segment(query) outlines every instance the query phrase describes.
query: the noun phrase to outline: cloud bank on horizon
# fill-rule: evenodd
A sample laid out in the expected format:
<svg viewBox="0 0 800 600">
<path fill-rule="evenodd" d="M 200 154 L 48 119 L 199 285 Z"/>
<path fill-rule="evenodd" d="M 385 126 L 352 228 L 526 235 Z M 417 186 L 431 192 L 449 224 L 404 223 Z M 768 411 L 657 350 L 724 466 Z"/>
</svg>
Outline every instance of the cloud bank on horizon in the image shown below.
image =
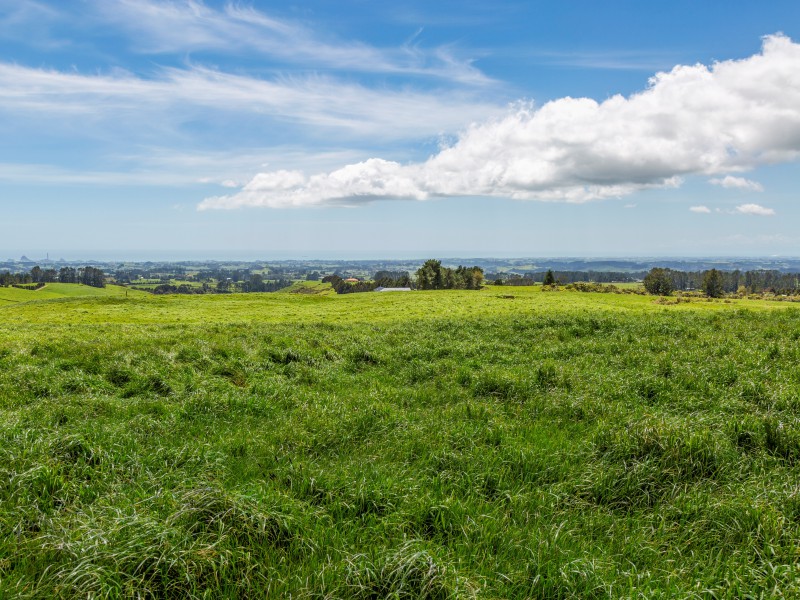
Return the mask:
<svg viewBox="0 0 800 600">
<path fill-rule="evenodd" d="M 468 127 L 455 142 L 423 162 L 406 164 L 375 157 L 328 172 L 308 176 L 301 171 L 287 170 L 260 173 L 236 193 L 206 198 L 198 206 L 199 210 L 257 207 L 281 208 L 332 205 L 355 206 L 382 199 L 426 200 L 431 198 L 475 196 L 578 203 L 625 195 L 651 188 L 677 187 L 687 175 L 709 176 L 712 184 L 754 192 L 762 191 L 759 183 L 730 174 L 747 172 L 761 165 L 792 161 L 800 157 L 800 45 L 782 34 L 765 36 L 761 52 L 745 59 L 720 61 L 710 67 L 700 64 L 675 66 L 671 71 L 656 73 L 645 90 L 627 97 L 617 95 L 600 102 L 587 98 L 560 98 L 537 108 L 519 103 L 504 116 Z M 741 213 L 767 215 L 770 209 L 755 210 L 747 203 Z"/>
</svg>

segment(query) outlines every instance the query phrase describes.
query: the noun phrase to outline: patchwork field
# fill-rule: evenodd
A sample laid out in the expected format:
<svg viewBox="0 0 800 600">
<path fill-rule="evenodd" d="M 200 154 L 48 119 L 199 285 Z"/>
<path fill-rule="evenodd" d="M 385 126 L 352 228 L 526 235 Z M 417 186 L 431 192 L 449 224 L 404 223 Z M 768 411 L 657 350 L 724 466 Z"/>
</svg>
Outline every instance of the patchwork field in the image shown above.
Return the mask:
<svg viewBox="0 0 800 600">
<path fill-rule="evenodd" d="M 34 292 L 0 290 L 0 597 L 21 598 L 470 598 L 791 598 L 800 596 L 800 312 L 787 303 L 746 301 L 657 304 L 652 297 L 492 287 L 480 291 L 351 294 L 295 293 L 158 297 L 121 290 L 94 298 L 48 287 Z"/>
</svg>

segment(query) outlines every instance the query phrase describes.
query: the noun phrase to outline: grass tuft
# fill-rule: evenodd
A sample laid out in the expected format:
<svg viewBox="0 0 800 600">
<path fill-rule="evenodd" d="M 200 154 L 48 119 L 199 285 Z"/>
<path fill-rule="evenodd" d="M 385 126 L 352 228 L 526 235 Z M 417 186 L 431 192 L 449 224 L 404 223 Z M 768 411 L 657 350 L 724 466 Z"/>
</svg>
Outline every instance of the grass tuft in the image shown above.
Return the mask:
<svg viewBox="0 0 800 600">
<path fill-rule="evenodd" d="M 375 560 L 370 559 L 364 555 L 358 555 L 347 558 L 346 592 L 348 596 L 356 599 L 373 600 L 388 598 L 398 599 L 441 600 L 472 597 L 474 593 L 459 580 L 451 570 L 436 560 L 416 542 L 410 541 L 393 551 Z"/>
</svg>

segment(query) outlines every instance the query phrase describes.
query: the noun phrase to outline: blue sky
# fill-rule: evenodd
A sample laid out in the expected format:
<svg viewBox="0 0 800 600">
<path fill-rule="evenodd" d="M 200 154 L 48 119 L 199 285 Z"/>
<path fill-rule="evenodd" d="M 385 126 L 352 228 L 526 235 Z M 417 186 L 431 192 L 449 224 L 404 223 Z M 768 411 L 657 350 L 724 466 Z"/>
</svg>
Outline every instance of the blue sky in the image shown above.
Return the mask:
<svg viewBox="0 0 800 600">
<path fill-rule="evenodd" d="M 77 258 L 215 258 L 498 256 L 727 256 L 800 255 L 800 197 L 800 4 L 795 1 L 549 2 L 234 2 L 171 0 L 76 0 L 72 2 L 0 0 L 0 254 Z"/>
</svg>

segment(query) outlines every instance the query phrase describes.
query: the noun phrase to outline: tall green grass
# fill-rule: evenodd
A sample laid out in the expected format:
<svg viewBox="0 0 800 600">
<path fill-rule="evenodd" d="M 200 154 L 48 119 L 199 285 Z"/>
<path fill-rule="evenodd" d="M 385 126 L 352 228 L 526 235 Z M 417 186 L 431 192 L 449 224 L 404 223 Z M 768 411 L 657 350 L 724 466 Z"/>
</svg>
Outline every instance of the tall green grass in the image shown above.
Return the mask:
<svg viewBox="0 0 800 600">
<path fill-rule="evenodd" d="M 745 310 L 727 305 L 662 308 L 638 298 L 516 292 L 513 300 L 482 292 L 413 294 L 387 300 L 273 296 L 167 299 L 71 299 L 0 309 L 0 597 L 27 598 L 386 598 L 788 598 L 800 596 L 797 551 L 800 534 L 800 372 L 797 368 L 800 313 L 794 310 Z"/>
</svg>

